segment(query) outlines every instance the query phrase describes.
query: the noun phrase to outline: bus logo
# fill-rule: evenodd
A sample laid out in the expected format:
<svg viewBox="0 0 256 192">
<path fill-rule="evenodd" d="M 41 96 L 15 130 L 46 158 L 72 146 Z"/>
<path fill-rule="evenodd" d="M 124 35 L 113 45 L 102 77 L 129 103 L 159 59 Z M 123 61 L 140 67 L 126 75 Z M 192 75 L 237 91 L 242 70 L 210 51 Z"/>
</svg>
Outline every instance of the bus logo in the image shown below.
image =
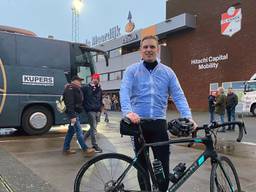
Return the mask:
<svg viewBox="0 0 256 192">
<path fill-rule="evenodd" d="M 24 85 L 28 85 L 45 86 L 54 86 L 54 77 L 40 76 L 26 75 L 22 75 L 22 84 Z"/>
</svg>

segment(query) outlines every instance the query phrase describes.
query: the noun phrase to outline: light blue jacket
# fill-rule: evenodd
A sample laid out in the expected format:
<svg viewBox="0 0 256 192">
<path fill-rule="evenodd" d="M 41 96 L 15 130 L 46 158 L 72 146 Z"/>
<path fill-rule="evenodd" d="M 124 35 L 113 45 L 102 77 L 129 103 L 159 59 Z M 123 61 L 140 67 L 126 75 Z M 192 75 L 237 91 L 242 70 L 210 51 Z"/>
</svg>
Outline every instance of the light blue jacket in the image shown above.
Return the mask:
<svg viewBox="0 0 256 192">
<path fill-rule="evenodd" d="M 183 91 L 175 74 L 172 69 L 163 64 L 159 62 L 150 74 L 148 69 L 144 65 L 142 60 L 141 62 L 133 64 L 126 69 L 121 83 L 120 96 L 121 108 L 124 116 L 129 112 L 134 112 L 138 114 L 141 118 L 160 119 L 166 119 L 166 113 L 168 101 L 168 97 L 171 96 L 177 108 L 180 113 L 181 117 L 185 117 L 190 118 L 192 117 L 190 108 L 189 107 Z"/>
</svg>

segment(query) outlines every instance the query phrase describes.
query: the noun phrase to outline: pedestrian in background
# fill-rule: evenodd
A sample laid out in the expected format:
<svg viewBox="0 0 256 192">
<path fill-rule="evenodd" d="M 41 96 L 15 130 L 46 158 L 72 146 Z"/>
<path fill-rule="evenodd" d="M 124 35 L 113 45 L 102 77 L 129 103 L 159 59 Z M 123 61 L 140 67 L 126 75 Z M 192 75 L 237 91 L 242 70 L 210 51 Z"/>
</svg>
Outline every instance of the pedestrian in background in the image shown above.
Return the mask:
<svg viewBox="0 0 256 192">
<path fill-rule="evenodd" d="M 216 96 L 216 92 L 211 91 L 209 96 L 208 97 L 208 108 L 210 115 L 210 122 L 214 122 L 215 120 L 215 108 Z"/>
<path fill-rule="evenodd" d="M 215 106 L 215 113 L 219 115 L 220 121 L 222 123 L 224 123 L 224 119 L 226 106 L 226 95 L 224 93 L 224 89 L 223 87 L 219 87 L 217 90 L 217 94 Z M 223 127 L 222 128 L 217 131 L 219 132 L 225 132 L 225 126 Z"/>
<path fill-rule="evenodd" d="M 97 126 L 100 121 L 100 117 L 103 104 L 102 101 L 102 91 L 99 81 L 100 83 L 100 75 L 96 73 L 91 76 L 91 82 L 88 84 L 82 87 L 82 91 L 84 96 L 83 106 L 86 114 L 88 117 L 90 128 L 85 134 L 84 137 L 85 141 L 90 135 L 92 145 L 95 150 L 95 152 L 100 152 L 101 154 L 102 150 L 98 145 L 96 139 L 96 132 Z"/>
<path fill-rule="evenodd" d="M 86 145 L 84 140 L 79 118 L 79 114 L 81 113 L 83 108 L 82 105 L 83 100 L 83 96 L 82 92 L 80 88 L 81 87 L 81 83 L 84 79 L 81 78 L 77 76 L 74 76 L 70 84 L 66 85 L 64 91 L 63 96 L 64 102 L 66 106 L 66 111 L 65 111 L 70 121 L 68 128 L 68 130 L 65 137 L 63 149 L 63 154 L 67 155 L 76 153 L 76 151 L 70 149 L 70 144 L 74 134 L 75 132 L 80 145 L 83 151 L 84 155 L 89 157 L 94 155 L 95 151 L 94 149 L 90 148 Z"/>
<path fill-rule="evenodd" d="M 236 94 L 234 93 L 232 88 L 230 88 L 232 87 L 228 88 L 227 97 L 227 105 L 226 103 L 227 116 L 228 122 L 235 121 L 235 109 L 238 103 L 238 98 Z M 234 132 L 234 127 L 235 125 L 230 126 L 229 124 L 229 128 L 228 126 L 227 130 L 233 130 Z"/>
<path fill-rule="evenodd" d="M 111 100 L 109 96 L 108 94 L 107 96 L 106 92 L 103 96 L 103 102 L 102 100 L 104 107 L 104 112 L 103 112 L 105 117 L 104 121 L 106 122 L 110 122 L 109 121 L 108 111 L 111 110 L 111 103 L 112 105 Z"/>
</svg>

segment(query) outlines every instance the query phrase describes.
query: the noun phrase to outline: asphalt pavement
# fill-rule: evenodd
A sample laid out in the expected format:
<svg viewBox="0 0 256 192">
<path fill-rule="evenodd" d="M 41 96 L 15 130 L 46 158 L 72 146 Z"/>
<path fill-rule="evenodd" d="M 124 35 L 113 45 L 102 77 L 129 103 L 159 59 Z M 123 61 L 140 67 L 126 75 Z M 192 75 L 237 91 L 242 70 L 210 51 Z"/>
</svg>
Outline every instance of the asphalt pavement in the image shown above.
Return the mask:
<svg viewBox="0 0 256 192">
<path fill-rule="evenodd" d="M 63 156 L 61 152 L 66 129 L 62 127 L 60 128 L 53 128 L 51 133 L 47 135 L 39 137 L 20 136 L 10 137 L 0 137 L 0 192 L 12 191 L 19 192 L 35 192 L 39 191 L 52 192 L 58 191 L 67 192 L 73 191 L 73 185 L 76 174 L 82 165 L 89 160 L 81 155 L 79 148 L 75 140 L 72 143 L 72 147 L 77 150 L 77 154 L 70 156 Z M 222 133 L 218 133 L 218 143 L 217 148 L 219 152 L 228 156 L 231 158 L 237 169 L 243 190 L 248 192 L 252 192 L 256 191 L 256 181 L 255 183 L 256 172 L 254 169 L 256 161 L 255 139 L 256 133 L 254 126 L 256 125 L 255 121 L 255 117 L 247 116 L 242 118 L 246 125 L 248 133 L 244 138 L 243 143 L 237 143 L 235 140 L 239 131 Z M 99 144 L 103 149 L 104 153 L 111 152 L 116 152 L 125 154 L 130 156 L 134 155 L 129 137 L 121 137 L 118 128 L 121 115 L 119 112 L 110 112 L 110 123 L 100 122 L 97 137 Z M 210 163 L 208 160 L 177 192 L 184 192 L 197 191 L 204 192 L 209 191 Z M 192 148 L 189 148 L 185 145 L 172 145 L 171 150 L 170 171 L 180 162 L 191 164 L 202 152 L 202 145 L 196 145 Z M 195 121 L 200 125 L 204 123 L 208 123 L 208 113 L 198 112 L 193 114 Z M 178 114 L 172 111 L 168 113 L 168 119 L 178 118 Z M 87 130 L 87 125 L 83 127 Z M 90 145 L 90 139 L 87 144 Z"/>
</svg>

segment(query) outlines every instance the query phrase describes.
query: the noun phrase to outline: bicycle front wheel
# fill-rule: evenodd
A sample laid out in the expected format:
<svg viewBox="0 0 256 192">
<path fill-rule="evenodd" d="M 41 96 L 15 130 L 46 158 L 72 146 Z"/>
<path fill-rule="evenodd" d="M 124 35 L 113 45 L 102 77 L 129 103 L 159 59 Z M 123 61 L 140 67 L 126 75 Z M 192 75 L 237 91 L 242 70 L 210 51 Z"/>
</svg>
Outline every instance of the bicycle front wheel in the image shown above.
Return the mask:
<svg viewBox="0 0 256 192">
<path fill-rule="evenodd" d="M 107 153 L 109 154 L 104 154 L 97 156 L 86 163 L 82 166 L 77 175 L 75 180 L 74 189 L 75 192 L 117 192 L 122 191 L 126 192 L 131 191 L 141 191 L 140 185 L 144 187 L 143 191 L 149 191 L 150 185 L 149 179 L 146 175 L 145 170 L 136 162 L 127 172 L 128 166 L 132 164 L 133 160 L 129 157 L 121 154 L 113 153 Z M 117 180 L 121 178 L 119 177 L 127 171 L 122 179 L 118 183 Z M 139 184 L 137 177 L 139 175 L 141 179 Z"/>
<path fill-rule="evenodd" d="M 238 176 L 238 175 L 234 166 L 230 159 L 224 156 L 220 156 L 220 161 L 213 164 L 211 172 L 210 185 L 210 192 L 241 192 L 241 188 L 240 183 Z"/>
</svg>

